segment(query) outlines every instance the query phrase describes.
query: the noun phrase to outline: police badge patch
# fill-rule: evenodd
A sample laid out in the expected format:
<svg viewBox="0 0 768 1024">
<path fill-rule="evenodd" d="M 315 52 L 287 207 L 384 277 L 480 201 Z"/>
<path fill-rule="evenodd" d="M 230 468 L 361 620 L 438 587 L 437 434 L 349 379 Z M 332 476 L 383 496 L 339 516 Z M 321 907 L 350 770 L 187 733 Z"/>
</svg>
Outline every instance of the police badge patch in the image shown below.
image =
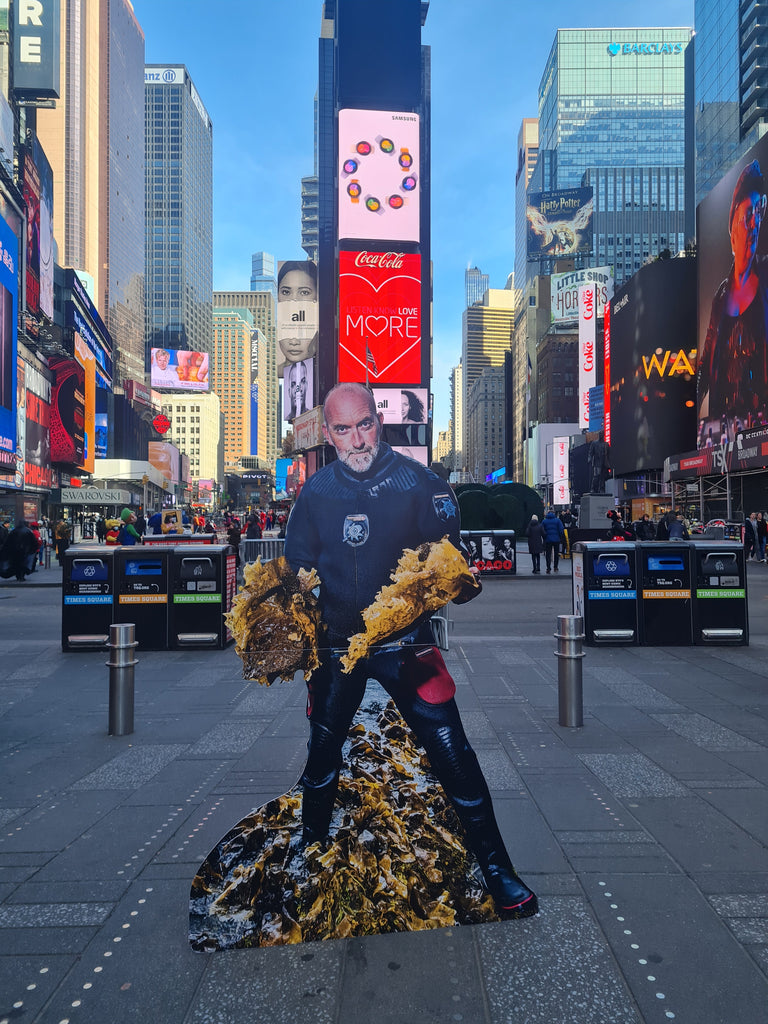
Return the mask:
<svg viewBox="0 0 768 1024">
<path fill-rule="evenodd" d="M 441 521 L 446 522 L 457 516 L 458 512 L 454 498 L 448 493 L 433 495 L 432 500 L 433 505 L 436 515 Z"/>
<path fill-rule="evenodd" d="M 367 515 L 363 514 L 357 514 L 353 515 L 349 515 L 345 518 L 343 526 L 343 542 L 355 547 L 360 546 L 366 542 L 369 536 L 369 523 Z"/>
</svg>

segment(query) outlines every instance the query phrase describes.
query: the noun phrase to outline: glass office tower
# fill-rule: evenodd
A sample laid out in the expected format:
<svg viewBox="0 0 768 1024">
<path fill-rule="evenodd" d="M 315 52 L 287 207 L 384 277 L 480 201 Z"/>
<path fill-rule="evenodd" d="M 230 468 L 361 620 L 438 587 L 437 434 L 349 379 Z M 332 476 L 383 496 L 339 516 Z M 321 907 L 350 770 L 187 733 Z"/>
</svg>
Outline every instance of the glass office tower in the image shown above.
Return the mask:
<svg viewBox="0 0 768 1024">
<path fill-rule="evenodd" d="M 159 347 L 206 352 L 212 352 L 213 233 L 212 216 L 212 123 L 185 66 L 147 65 L 145 69 L 146 209 L 146 338 L 148 367 L 150 347 Z"/>
<path fill-rule="evenodd" d="M 765 132 L 768 121 L 768 74 L 764 57 L 768 43 L 768 26 L 763 2 L 735 3 L 731 0 L 695 0 L 695 24 L 696 32 L 694 67 L 696 154 L 696 202 L 700 202 L 727 171 Z"/>
<path fill-rule="evenodd" d="M 614 265 L 617 284 L 622 282 L 641 266 L 644 259 L 668 247 L 674 253 L 685 246 L 685 51 L 693 35 L 690 28 L 647 28 L 639 29 L 558 29 L 539 87 L 539 156 L 528 192 L 592 185 L 595 190 L 594 252 L 584 265 Z"/>
</svg>

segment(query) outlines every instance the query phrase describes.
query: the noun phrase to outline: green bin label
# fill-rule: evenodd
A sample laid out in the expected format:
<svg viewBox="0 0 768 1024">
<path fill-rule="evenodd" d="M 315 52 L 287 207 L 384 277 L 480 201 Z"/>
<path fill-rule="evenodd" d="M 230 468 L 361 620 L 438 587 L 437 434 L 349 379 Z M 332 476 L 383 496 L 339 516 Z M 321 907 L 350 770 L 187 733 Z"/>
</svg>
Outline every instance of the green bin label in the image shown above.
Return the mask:
<svg viewBox="0 0 768 1024">
<path fill-rule="evenodd" d="M 174 594 L 173 599 L 174 603 L 221 603 L 221 593 L 190 593 L 188 594 Z"/>
<path fill-rule="evenodd" d="M 697 599 L 720 598 L 724 598 L 745 599 L 745 589 L 736 588 L 722 589 L 697 589 L 696 593 Z"/>
</svg>

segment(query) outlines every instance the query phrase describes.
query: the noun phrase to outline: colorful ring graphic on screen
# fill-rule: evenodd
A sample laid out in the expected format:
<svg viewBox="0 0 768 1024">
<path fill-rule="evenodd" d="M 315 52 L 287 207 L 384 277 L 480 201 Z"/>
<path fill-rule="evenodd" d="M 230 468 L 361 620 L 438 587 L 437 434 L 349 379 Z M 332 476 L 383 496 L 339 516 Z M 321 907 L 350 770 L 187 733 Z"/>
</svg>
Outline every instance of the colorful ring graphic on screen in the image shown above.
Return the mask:
<svg viewBox="0 0 768 1024">
<path fill-rule="evenodd" d="M 379 199 L 375 197 L 371 196 L 365 200 L 365 206 L 369 211 L 374 212 L 379 212 L 381 209 L 381 203 Z"/>
<path fill-rule="evenodd" d="M 395 148 L 394 143 L 391 139 L 387 138 L 382 138 L 379 143 L 381 150 L 385 153 L 389 154 L 393 153 Z"/>
<path fill-rule="evenodd" d="M 362 156 L 366 156 L 371 154 L 373 147 L 369 142 L 365 141 L 361 141 L 357 143 L 355 148 L 357 153 Z"/>
<path fill-rule="evenodd" d="M 358 161 L 350 158 L 346 160 L 343 164 L 343 172 L 347 174 L 354 174 L 358 169 L 359 165 Z"/>
<path fill-rule="evenodd" d="M 356 179 L 350 182 L 347 187 L 347 193 L 354 202 L 358 201 L 362 192 L 362 188 Z"/>
<path fill-rule="evenodd" d="M 408 176 L 403 179 L 401 188 L 406 191 L 410 192 L 416 188 L 417 182 L 415 176 Z"/>
<path fill-rule="evenodd" d="M 400 166 L 404 169 L 409 169 L 413 163 L 413 158 L 407 148 L 402 148 L 398 160 Z"/>
<path fill-rule="evenodd" d="M 389 206 L 394 209 L 401 209 L 404 205 L 404 200 L 402 196 L 394 194 L 394 195 L 389 196 L 387 201 Z"/>
</svg>

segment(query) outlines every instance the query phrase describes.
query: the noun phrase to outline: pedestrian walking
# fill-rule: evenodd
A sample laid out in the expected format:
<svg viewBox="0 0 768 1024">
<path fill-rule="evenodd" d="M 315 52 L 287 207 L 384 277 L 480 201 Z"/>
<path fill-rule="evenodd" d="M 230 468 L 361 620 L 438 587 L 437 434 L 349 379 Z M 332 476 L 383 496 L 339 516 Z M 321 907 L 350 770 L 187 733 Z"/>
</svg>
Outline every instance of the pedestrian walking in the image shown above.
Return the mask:
<svg viewBox="0 0 768 1024">
<path fill-rule="evenodd" d="M 562 522 L 555 514 L 554 509 L 550 508 L 544 517 L 542 524 L 544 534 L 545 548 L 546 571 L 549 575 L 554 567 L 554 573 L 559 573 L 559 553 L 564 537 L 564 528 Z"/>
<path fill-rule="evenodd" d="M 765 513 L 758 512 L 756 517 L 757 531 L 758 557 L 761 562 L 766 562 L 766 542 L 768 539 L 768 521 Z"/>
<path fill-rule="evenodd" d="M 753 512 L 745 519 L 744 536 L 745 559 L 756 558 L 758 549 L 757 514 Z"/>
<path fill-rule="evenodd" d="M 57 523 L 55 528 L 54 535 L 56 554 L 59 564 L 63 564 L 63 555 L 70 543 L 70 539 L 71 535 L 70 528 L 66 520 L 60 519 Z"/>
<path fill-rule="evenodd" d="M 100 515 L 96 521 L 95 530 L 98 543 L 104 543 L 106 532 L 106 526 L 104 517 Z"/>
<path fill-rule="evenodd" d="M 689 540 L 689 532 L 685 525 L 681 512 L 676 513 L 674 521 L 669 526 L 669 541 Z"/>
<path fill-rule="evenodd" d="M 651 541 L 656 539 L 656 530 L 653 523 L 646 512 L 637 523 L 636 534 L 638 540 L 643 541 Z"/>
<path fill-rule="evenodd" d="M 17 581 L 24 581 L 27 574 L 31 572 L 30 559 L 36 557 L 38 543 L 32 531 L 29 527 L 26 520 L 21 519 L 10 532 L 3 548 L 3 561 L 7 563 L 8 567 L 2 574 L 5 578 L 15 575 Z"/>
<path fill-rule="evenodd" d="M 540 574 L 540 557 L 545 548 L 545 542 L 544 531 L 537 515 L 532 515 L 531 520 L 526 529 L 526 534 L 528 542 L 528 550 L 532 559 L 532 570 L 533 574 Z"/>
</svg>

